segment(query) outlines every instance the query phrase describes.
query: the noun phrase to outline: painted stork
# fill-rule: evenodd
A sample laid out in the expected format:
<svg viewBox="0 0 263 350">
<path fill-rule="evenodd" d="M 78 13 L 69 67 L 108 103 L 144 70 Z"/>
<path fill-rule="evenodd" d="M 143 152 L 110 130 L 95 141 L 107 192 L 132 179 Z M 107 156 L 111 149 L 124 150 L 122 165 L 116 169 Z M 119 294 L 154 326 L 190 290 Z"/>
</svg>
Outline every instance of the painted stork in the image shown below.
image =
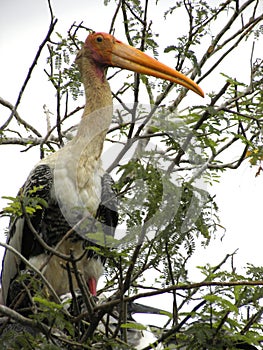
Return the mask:
<svg viewBox="0 0 263 350">
<path fill-rule="evenodd" d="M 113 182 L 109 174 L 105 173 L 102 167 L 100 158 L 106 134 L 112 119 L 112 97 L 110 88 L 105 75 L 105 68 L 111 66 L 127 69 L 138 73 L 155 76 L 181 85 L 204 97 L 203 92 L 197 84 L 179 72 L 161 63 L 142 52 L 118 40 L 110 34 L 94 32 L 88 36 L 82 48 L 76 58 L 76 63 L 80 72 L 85 89 L 86 103 L 76 136 L 61 149 L 42 160 L 33 168 L 21 191 L 23 195 L 28 196 L 37 189 L 36 195 L 44 199 L 47 205 L 36 211 L 31 218 L 31 222 L 34 228 L 46 244 L 54 248 L 71 228 L 86 216 L 97 218 L 102 222 L 103 230 L 106 234 L 113 235 L 118 219 L 116 197 L 112 188 Z M 14 248 L 34 266 L 38 269 L 46 263 L 44 274 L 58 296 L 69 291 L 68 273 L 61 263 L 61 258 L 51 254 L 39 243 L 24 214 L 11 220 L 7 243 Z M 90 229 L 84 226 L 84 229 L 74 229 L 72 234 L 59 245 L 59 252 L 68 255 L 72 250 L 75 257 L 83 255 L 78 262 L 78 268 L 81 272 L 92 294 L 96 296 L 96 287 L 98 279 L 102 275 L 104 258 L 94 254 L 94 250 L 88 249 L 94 243 L 89 241 L 85 235 Z M 11 305 L 13 297 L 10 293 L 10 285 L 26 267 L 24 262 L 10 250 L 6 250 L 2 268 L 2 292 L 3 302 L 7 305 Z M 73 288 L 78 284 L 73 277 Z"/>
<path fill-rule="evenodd" d="M 120 326 L 119 318 L 122 322 L 136 323 L 133 317 L 136 314 L 150 315 L 163 315 L 165 311 L 157 308 L 137 303 L 131 301 L 126 304 L 127 319 L 123 320 L 123 315 L 120 311 L 120 305 L 116 305 L 109 313 L 107 312 L 99 323 L 95 333 L 98 335 L 106 335 L 111 343 L 116 343 L 116 346 L 111 345 L 110 349 L 135 349 L 140 350 L 158 340 L 146 325 L 144 330 L 133 328 L 129 328 L 124 331 Z M 0 318 L 0 329 L 1 327 L 0 344 L 6 349 L 13 348 L 15 344 L 17 349 L 21 349 L 26 340 L 29 345 L 37 338 L 42 340 L 46 343 L 55 345 L 62 350 L 69 348 L 58 338 L 66 338 L 63 330 L 57 328 L 53 325 L 52 330 L 47 327 L 47 329 L 43 328 L 43 323 L 41 326 L 36 324 L 31 325 L 13 320 L 6 316 Z M 82 315 L 78 323 L 74 323 L 74 328 L 77 330 L 78 338 L 84 336 L 92 319 L 87 309 L 81 291 L 74 291 L 74 297 L 70 292 L 60 296 L 64 311 L 66 312 L 65 317 L 70 316 L 69 320 L 72 321 L 72 317 Z M 91 347 L 98 349 L 104 349 L 106 345 L 100 342 L 100 337 L 95 337 Z M 99 297 L 95 297 L 97 305 L 102 305 L 109 300 L 105 295 L 101 294 Z M 159 344 L 154 348 L 157 350 L 163 349 L 163 345 Z M 45 338 L 45 332 L 50 331 L 48 338 Z M 21 340 L 21 333 L 23 335 Z"/>
<path fill-rule="evenodd" d="M 112 349 L 119 348 L 119 346 L 124 349 L 130 348 L 139 350 L 156 341 L 157 339 L 148 326 L 144 325 L 145 329 L 128 328 L 124 331 L 120 326 L 121 324 L 126 323 L 137 324 L 136 320 L 134 319 L 134 315 L 139 314 L 149 315 L 149 320 L 152 319 L 150 315 L 164 315 L 165 311 L 161 309 L 130 301 L 123 305 L 122 307 L 125 307 L 125 317 L 122 309 L 122 313 L 120 304 L 115 306 L 109 313 L 107 311 L 99 323 L 96 330 L 101 334 L 107 335 L 108 339 L 118 344 L 118 340 L 122 339 L 121 343 Z M 80 291 L 74 291 L 74 297 L 70 292 L 60 297 L 65 309 L 73 316 L 81 314 L 86 316 L 82 319 L 87 322 L 81 324 L 78 328 L 81 334 L 85 333 L 90 322 L 92 322 L 89 313 L 83 300 L 83 296 Z M 96 305 L 102 305 L 110 300 L 105 295 L 101 294 L 99 297 L 95 297 L 96 301 Z M 159 344 L 155 349 L 159 350 L 163 349 L 163 346 Z M 97 348 L 96 345 L 94 343 L 94 347 Z M 103 347 L 102 343 L 100 347 Z"/>
</svg>

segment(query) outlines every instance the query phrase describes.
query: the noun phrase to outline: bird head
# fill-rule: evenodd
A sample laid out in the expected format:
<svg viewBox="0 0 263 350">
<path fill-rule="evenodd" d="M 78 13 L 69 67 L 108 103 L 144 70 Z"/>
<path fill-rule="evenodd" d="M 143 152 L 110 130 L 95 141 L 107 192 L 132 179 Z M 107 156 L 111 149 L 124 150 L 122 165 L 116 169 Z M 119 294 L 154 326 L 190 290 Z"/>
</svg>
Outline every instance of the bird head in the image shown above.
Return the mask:
<svg viewBox="0 0 263 350">
<path fill-rule="evenodd" d="M 141 74 L 150 75 L 159 78 L 171 81 L 171 82 L 179 84 L 193 91 L 203 97 L 204 97 L 204 93 L 200 87 L 196 83 L 186 76 L 172 68 L 171 68 L 151 57 L 141 51 L 118 40 L 113 36 L 109 34 L 101 32 L 94 32 L 88 36 L 81 51 L 80 52 L 79 57 L 83 55 L 87 57 L 98 67 L 105 68 L 110 66 L 117 67 L 133 71 Z"/>
</svg>

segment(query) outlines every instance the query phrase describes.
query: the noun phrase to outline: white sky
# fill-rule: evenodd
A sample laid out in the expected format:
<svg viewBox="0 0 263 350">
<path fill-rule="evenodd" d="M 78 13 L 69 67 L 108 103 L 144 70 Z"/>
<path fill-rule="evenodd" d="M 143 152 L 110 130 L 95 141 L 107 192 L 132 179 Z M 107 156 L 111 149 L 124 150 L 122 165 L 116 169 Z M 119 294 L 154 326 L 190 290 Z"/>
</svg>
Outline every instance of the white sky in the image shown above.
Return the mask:
<svg viewBox="0 0 263 350">
<path fill-rule="evenodd" d="M 213 265 L 221 261 L 227 253 L 231 253 L 238 248 L 238 253 L 235 259 L 235 266 L 240 267 L 245 266 L 247 262 L 262 266 L 262 216 L 263 174 L 255 179 L 256 167 L 251 169 L 249 163 L 245 162 L 238 170 L 226 172 L 221 178 L 220 184 L 215 184 L 211 190 L 212 194 L 216 194 L 216 200 L 220 208 L 221 224 L 226 228 L 224 240 L 218 239 L 212 242 L 208 249 L 199 249 L 192 260 L 190 273 L 194 281 L 201 277 L 194 266 L 209 262 Z M 49 23 L 49 15 L 46 0 L 2 0 L 0 7 L 0 44 L 1 50 L 0 79 L 0 96 L 14 104 L 29 67 L 39 46 L 46 34 Z M 67 0 L 53 0 L 54 15 L 59 19 L 56 31 L 61 32 L 67 30 L 74 20 L 78 23 L 83 20 L 85 25 L 97 31 L 108 31 L 114 10 L 113 6 L 103 7 L 103 1 Z M 0 196 L 7 195 L 15 195 L 33 166 L 39 160 L 39 151 L 34 149 L 24 153 L 19 152 L 20 148 L 16 146 L 0 146 L 1 177 L 0 186 Z M 37 127 L 43 120 L 43 127 L 45 126 L 42 107 L 44 103 L 48 105 L 50 100 L 54 98 L 54 93 L 43 72 L 43 65 L 46 55 L 44 54 L 40 60 L 37 69 L 34 73 L 18 110 L 21 116 L 25 119 L 33 120 Z M 245 67 L 249 67 L 248 62 L 240 69 L 241 58 L 247 59 L 247 50 L 250 44 L 244 44 L 237 64 L 233 59 L 225 68 L 227 73 L 238 77 L 241 73 L 245 80 L 249 77 Z M 170 30 L 171 22 L 164 22 L 166 28 L 162 28 L 162 36 L 164 43 L 174 32 L 174 28 Z M 222 79 L 218 74 L 218 78 L 214 76 L 213 87 L 222 86 Z M 8 114 L 4 114 L 4 109 L 0 107 L 1 125 Z M 121 31 L 116 30 L 115 36 L 121 40 L 125 40 Z M 0 220 L 0 228 L 2 232 L 8 221 Z M 160 60 L 169 64 L 165 58 L 165 54 L 162 54 Z M 201 85 L 205 91 L 209 91 L 211 87 Z M 157 7 L 155 14 L 157 21 L 159 12 Z M 219 237 L 222 237 L 223 230 L 219 230 Z M 160 31 L 157 24 L 155 31 Z M 6 203 L 0 200 L 0 205 Z M 2 240 L 4 240 L 3 234 L 1 233 Z M 180 29 L 180 24 L 176 28 Z"/>
</svg>

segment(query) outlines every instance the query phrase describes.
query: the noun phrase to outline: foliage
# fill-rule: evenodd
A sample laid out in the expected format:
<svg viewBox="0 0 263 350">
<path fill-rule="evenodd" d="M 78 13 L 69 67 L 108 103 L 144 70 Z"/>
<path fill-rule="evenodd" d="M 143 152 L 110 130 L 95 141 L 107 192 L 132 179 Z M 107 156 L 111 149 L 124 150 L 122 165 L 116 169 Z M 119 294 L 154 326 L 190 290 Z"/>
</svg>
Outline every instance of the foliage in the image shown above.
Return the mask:
<svg viewBox="0 0 263 350">
<path fill-rule="evenodd" d="M 2 198 L 10 201 L 8 204 L 8 206 L 4 208 L 3 212 L 3 216 L 18 217 L 22 216 L 25 211 L 29 216 L 34 214 L 37 210 L 41 210 L 46 207 L 47 207 L 47 203 L 44 198 L 41 197 L 38 192 L 42 192 L 43 186 L 33 186 L 33 189 L 29 190 L 27 194 L 28 195 L 24 195 L 21 189 L 21 194 L 20 194 L 16 197 L 7 196 L 3 196 Z"/>
<path fill-rule="evenodd" d="M 163 49 L 167 57 L 173 57 L 177 69 L 187 74 L 199 84 L 212 84 L 205 105 L 199 100 L 197 105 L 188 101 L 186 89 L 148 77 L 132 78 L 131 73 L 108 74 L 110 82 L 117 81 L 119 86 L 113 91 L 115 107 L 112 124 L 107 136 L 106 145 L 110 147 L 122 145 L 108 169 L 114 176 L 120 204 L 119 223 L 122 233 L 116 249 L 92 248 L 108 257 L 103 292 L 110 296 L 97 306 L 80 282 L 79 288 L 82 293 L 82 305 L 78 305 L 78 297 L 74 295 L 65 302 L 51 301 L 45 295 L 32 295 L 32 314 L 29 319 L 30 329 L 21 327 L 26 337 L 17 336 L 14 348 L 31 349 L 128 349 L 127 334 L 130 330 L 141 331 L 146 327 L 128 319 L 125 310 L 127 303 L 149 295 L 161 294 L 172 300 L 172 309 L 166 313 L 167 324 L 155 332 L 158 339 L 169 349 L 232 349 L 243 343 L 262 345 L 263 339 L 261 326 L 262 308 L 262 267 L 249 265 L 242 275 L 234 266 L 234 252 L 216 266 L 207 265 L 199 268 L 204 277 L 198 285 L 189 278 L 188 264 L 198 245 L 208 246 L 215 235 L 219 236 L 218 207 L 210 190 L 213 183 L 219 181 L 221 173 L 229 169 L 236 169 L 247 160 L 257 168 L 256 174 L 261 175 L 263 154 L 262 148 L 263 72 L 262 60 L 254 56 L 254 48 L 262 38 L 262 10 L 258 1 L 247 0 L 242 2 L 229 0 L 218 2 L 185 0 L 168 3 L 164 1 L 123 1 L 118 2 L 111 24 L 112 31 L 117 27 L 117 17 L 122 20 L 128 43 L 155 56 L 160 55 L 161 28 L 157 28 L 151 20 L 151 6 L 162 5 L 164 20 L 183 17 L 187 24 L 183 34 L 169 37 L 170 43 Z M 82 24 L 72 25 L 66 35 L 54 32 L 45 42 L 49 53 L 45 72 L 56 94 L 56 108 L 47 105 L 46 116 L 52 109 L 57 119 L 44 136 L 19 116 L 17 107 L 1 131 L 1 144 L 14 144 L 13 133 L 20 135 L 18 143 L 28 148 L 40 147 L 42 157 L 56 150 L 72 138 L 74 127 L 73 117 L 83 108 L 77 105 L 82 98 L 83 91 L 79 75 L 74 64 L 74 56 L 82 44 L 79 39 L 90 30 Z M 250 59 L 250 74 L 248 82 L 225 73 L 221 66 L 242 43 L 254 39 Z M 2 214 L 11 217 L 25 215 L 31 216 L 48 205 L 40 195 L 41 189 L 35 187 L 28 196 L 4 197 L 10 202 Z M 107 322 L 117 308 L 122 311 L 113 331 Z M 0 338 L 4 348 L 8 349 L 13 335 L 6 331 Z M 138 104 L 143 88 L 146 93 L 148 103 Z M 69 278 L 75 266 L 73 260 L 68 262 Z M 211 81 L 217 74 L 221 80 L 217 85 Z M 36 338 L 31 335 L 37 331 L 44 335 Z M 147 272 L 154 276 L 154 281 L 148 280 Z M 113 2 L 106 0 L 105 5 Z M 65 126 L 66 120 L 70 127 Z"/>
</svg>

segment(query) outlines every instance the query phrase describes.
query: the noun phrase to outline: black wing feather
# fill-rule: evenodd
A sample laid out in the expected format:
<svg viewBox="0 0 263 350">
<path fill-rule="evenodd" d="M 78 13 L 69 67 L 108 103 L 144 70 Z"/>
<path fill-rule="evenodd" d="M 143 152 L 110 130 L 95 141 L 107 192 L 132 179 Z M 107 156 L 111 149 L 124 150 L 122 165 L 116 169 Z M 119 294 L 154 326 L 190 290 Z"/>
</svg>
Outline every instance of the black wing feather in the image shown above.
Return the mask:
<svg viewBox="0 0 263 350">
<path fill-rule="evenodd" d="M 46 201 L 47 207 L 43 206 L 42 209 L 38 209 L 30 218 L 32 225 L 46 243 L 51 246 L 55 246 L 68 231 L 71 227 L 62 214 L 56 198 L 52 198 L 53 176 L 53 171 L 47 164 L 40 164 L 30 174 L 21 191 L 22 195 L 28 197 L 38 196 Z M 36 256 L 45 252 L 44 248 L 37 240 L 34 234 L 28 226 L 25 218 L 22 216 L 11 219 L 8 238 L 7 242 L 21 253 L 27 259 Z M 118 222 L 117 203 L 116 193 L 113 189 L 113 181 L 110 175 L 105 173 L 101 181 L 102 185 L 101 202 L 97 211 L 96 219 L 102 223 L 102 227 L 105 234 L 113 236 Z M 20 271 L 25 269 L 24 264 L 8 250 L 5 253 L 2 266 L 2 281 L 4 298 L 6 298 L 10 284 L 17 276 Z M 88 244 L 87 238 L 76 231 L 71 237 L 72 240 L 86 239 Z M 95 243 L 89 242 L 90 246 Z M 30 193 L 35 188 L 37 190 Z"/>
<path fill-rule="evenodd" d="M 111 176 L 107 173 L 105 173 L 102 178 L 101 184 L 102 182 L 101 202 L 97 211 L 96 218 L 102 223 L 102 227 L 105 234 L 106 235 L 114 236 L 115 230 L 118 223 L 118 204 L 117 193 L 114 189 L 114 182 Z"/>
<path fill-rule="evenodd" d="M 18 251 L 28 260 L 31 256 L 42 254 L 44 252 L 43 247 L 39 244 L 30 228 L 29 228 L 23 215 L 19 217 L 11 218 L 8 237 L 6 242 Z M 44 199 L 48 203 L 50 195 L 50 191 L 53 183 L 52 173 L 50 167 L 46 165 L 39 165 L 32 171 L 24 185 L 18 194 L 24 197 L 37 196 Z M 1 278 L 4 302 L 6 300 L 10 284 L 17 276 L 19 272 L 25 268 L 24 263 L 16 256 L 8 250 L 6 250 L 4 256 L 2 264 L 2 271 Z M 30 219 L 32 224 L 38 232 L 44 217 L 45 212 L 45 208 L 37 210 L 34 215 Z M 29 193 L 35 188 L 38 190 L 33 194 Z"/>
</svg>

